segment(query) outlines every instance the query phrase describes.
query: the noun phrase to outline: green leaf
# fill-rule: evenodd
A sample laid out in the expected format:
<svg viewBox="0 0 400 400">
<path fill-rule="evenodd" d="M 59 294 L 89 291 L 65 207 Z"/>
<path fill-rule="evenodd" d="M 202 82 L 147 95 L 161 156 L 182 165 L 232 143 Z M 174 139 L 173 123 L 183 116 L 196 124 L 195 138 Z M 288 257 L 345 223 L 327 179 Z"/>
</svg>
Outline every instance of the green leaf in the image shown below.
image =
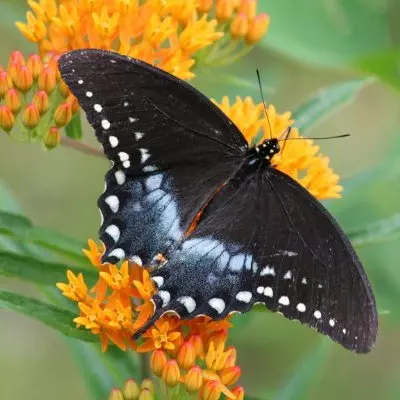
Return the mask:
<svg viewBox="0 0 400 400">
<path fill-rule="evenodd" d="M 364 72 L 374 75 L 378 77 L 383 81 L 387 83 L 392 86 L 398 90 L 400 90 L 400 50 L 385 50 L 362 58 L 356 61 L 355 64 L 358 67 Z"/>
<path fill-rule="evenodd" d="M 384 219 L 374 222 L 356 230 L 351 231 L 347 232 L 347 235 L 351 241 L 353 245 L 358 247 L 385 241 L 392 240 L 400 236 L 400 214 L 396 214 L 388 218 Z"/>
<path fill-rule="evenodd" d="M 78 111 L 74 116 L 70 122 L 65 128 L 66 135 L 71 138 L 76 140 L 80 140 L 81 139 L 83 134 L 81 121 L 80 114 Z"/>
<path fill-rule="evenodd" d="M 303 133 L 313 125 L 328 117 L 331 113 L 335 112 L 342 107 L 348 104 L 355 96 L 358 92 L 372 82 L 371 78 L 361 80 L 353 80 L 336 84 L 320 90 L 294 111 L 293 117 L 295 120 L 295 126 Z"/>
<path fill-rule="evenodd" d="M 44 262 L 30 257 L 23 256 L 9 252 L 0 252 L 0 275 L 21 279 L 25 281 L 42 285 L 54 286 L 58 282 L 66 282 L 66 269 L 71 269 L 75 274 L 82 273 L 84 274 L 85 280 L 89 285 L 94 283 L 98 277 L 98 274 L 95 268 L 85 267 L 68 267 L 62 264 Z"/>
<path fill-rule="evenodd" d="M 81 242 L 75 240 L 47 229 L 35 227 L 32 224 L 28 219 L 22 216 L 0 211 L 0 233 L 1 233 L 14 239 L 14 241 L 18 241 L 25 245 L 34 245 L 47 250 L 50 250 L 60 255 L 68 257 L 82 264 L 86 264 L 87 260 L 81 250 L 83 246 Z"/>
<path fill-rule="evenodd" d="M 22 209 L 10 191 L 6 188 L 4 184 L 0 180 L 0 210 L 15 214 L 22 214 Z"/>
<path fill-rule="evenodd" d="M 262 45 L 287 56 L 294 58 L 298 61 L 312 63 L 319 66 L 341 68 L 352 65 L 354 60 L 372 52 L 389 47 L 391 43 L 388 22 L 389 8 L 384 8 L 379 1 L 369 1 L 349 0 L 343 1 L 285 0 L 260 0 L 259 8 L 270 15 L 271 25 L 269 32 L 262 40 Z"/>
<path fill-rule="evenodd" d="M 82 329 L 77 329 L 72 321 L 77 315 L 71 311 L 52 305 L 43 302 L 39 300 L 4 290 L 0 290 L 0 308 L 8 309 L 18 312 L 35 319 L 52 328 L 62 333 L 66 336 L 86 341 L 92 342 L 98 340 L 96 336 Z"/>
<path fill-rule="evenodd" d="M 308 399 L 307 395 L 314 384 L 323 364 L 330 353 L 332 346 L 328 339 L 323 338 L 320 344 L 314 347 L 310 354 L 302 360 L 292 375 L 286 382 L 285 386 L 274 395 L 273 400 L 294 400 Z"/>
</svg>

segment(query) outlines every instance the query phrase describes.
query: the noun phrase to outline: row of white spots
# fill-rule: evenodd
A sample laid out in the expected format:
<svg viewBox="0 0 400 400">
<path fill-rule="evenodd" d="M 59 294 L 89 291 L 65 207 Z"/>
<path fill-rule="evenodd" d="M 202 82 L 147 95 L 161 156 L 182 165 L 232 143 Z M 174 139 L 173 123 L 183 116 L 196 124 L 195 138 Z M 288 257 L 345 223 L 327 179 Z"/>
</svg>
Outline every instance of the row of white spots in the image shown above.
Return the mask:
<svg viewBox="0 0 400 400">
<path fill-rule="evenodd" d="M 130 167 L 129 154 L 125 152 L 119 152 L 118 155 L 122 164 L 124 168 L 128 168 Z"/>
<path fill-rule="evenodd" d="M 274 268 L 269 266 L 268 264 L 267 267 L 266 265 L 260 273 L 260 276 L 264 276 L 268 275 L 275 276 L 275 272 Z"/>
<path fill-rule="evenodd" d="M 264 294 L 264 296 L 273 298 L 273 289 L 271 287 L 267 287 L 259 286 L 257 289 L 257 293 L 260 294 Z"/>
</svg>

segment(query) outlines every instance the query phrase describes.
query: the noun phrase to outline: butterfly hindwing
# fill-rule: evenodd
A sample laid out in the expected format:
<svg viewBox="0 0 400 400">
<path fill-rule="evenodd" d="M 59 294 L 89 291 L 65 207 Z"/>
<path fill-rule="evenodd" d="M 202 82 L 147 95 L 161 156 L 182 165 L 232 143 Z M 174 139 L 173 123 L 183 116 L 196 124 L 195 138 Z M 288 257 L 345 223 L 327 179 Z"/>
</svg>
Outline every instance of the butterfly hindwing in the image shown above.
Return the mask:
<svg viewBox="0 0 400 400">
<path fill-rule="evenodd" d="M 170 75 L 143 62 L 108 51 L 96 50 L 78 50 L 63 55 L 60 60 L 60 68 L 62 76 L 86 113 L 89 122 L 95 129 L 98 140 L 103 145 L 104 151 L 113 164 L 106 176 L 106 189 L 99 199 L 98 204 L 104 220 L 100 229 L 100 237 L 107 247 L 102 261 L 113 262 L 138 255 L 146 264 L 158 253 L 168 254 L 184 234 L 200 208 L 226 180 L 239 163 L 247 147 L 245 140 L 229 119 L 204 96 L 188 85 Z"/>
<path fill-rule="evenodd" d="M 375 341 L 377 330 L 377 313 L 373 294 L 361 264 L 345 235 L 325 209 L 305 190 L 283 173 L 268 167 L 258 169 L 250 173 L 244 168 L 227 184 L 217 194 L 206 208 L 194 233 L 184 241 L 168 263 L 153 273 L 153 278 L 159 287 L 159 294 L 154 298 L 160 316 L 166 310 L 173 309 L 184 318 L 204 314 L 216 319 L 225 317 L 235 311 L 246 312 L 256 303 L 263 303 L 272 311 L 279 312 L 289 319 L 295 319 L 327 335 L 347 348 L 359 352 L 368 352 Z"/>
</svg>

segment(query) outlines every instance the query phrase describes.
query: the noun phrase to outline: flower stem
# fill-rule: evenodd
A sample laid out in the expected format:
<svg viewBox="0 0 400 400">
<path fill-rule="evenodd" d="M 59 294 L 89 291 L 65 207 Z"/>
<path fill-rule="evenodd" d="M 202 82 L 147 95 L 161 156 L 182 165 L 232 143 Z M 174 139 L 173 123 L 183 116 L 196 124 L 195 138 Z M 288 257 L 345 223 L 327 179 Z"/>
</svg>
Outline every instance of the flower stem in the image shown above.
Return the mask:
<svg viewBox="0 0 400 400">
<path fill-rule="evenodd" d="M 152 377 L 152 373 L 150 363 L 150 357 L 148 353 L 142 353 L 141 355 L 140 353 L 140 358 L 141 372 L 142 380 L 147 378 L 151 378 Z"/>
<path fill-rule="evenodd" d="M 100 157 L 104 158 L 105 156 L 103 152 L 83 143 L 64 136 L 61 139 L 61 145 L 68 147 L 86 154 L 92 155 L 93 156 Z"/>
</svg>

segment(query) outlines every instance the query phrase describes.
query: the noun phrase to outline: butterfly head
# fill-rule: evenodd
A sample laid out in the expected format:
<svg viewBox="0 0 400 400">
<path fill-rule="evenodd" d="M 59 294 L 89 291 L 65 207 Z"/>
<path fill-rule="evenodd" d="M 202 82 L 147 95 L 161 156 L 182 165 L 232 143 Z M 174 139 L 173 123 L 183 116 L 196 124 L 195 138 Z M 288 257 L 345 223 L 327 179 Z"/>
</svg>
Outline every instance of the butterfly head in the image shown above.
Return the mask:
<svg viewBox="0 0 400 400">
<path fill-rule="evenodd" d="M 265 159 L 270 164 L 271 160 L 275 154 L 279 153 L 280 149 L 280 146 L 278 140 L 279 139 L 273 138 L 272 139 L 268 139 L 264 141 L 259 145 L 255 147 L 255 150 L 258 156 L 259 157 Z"/>
</svg>

